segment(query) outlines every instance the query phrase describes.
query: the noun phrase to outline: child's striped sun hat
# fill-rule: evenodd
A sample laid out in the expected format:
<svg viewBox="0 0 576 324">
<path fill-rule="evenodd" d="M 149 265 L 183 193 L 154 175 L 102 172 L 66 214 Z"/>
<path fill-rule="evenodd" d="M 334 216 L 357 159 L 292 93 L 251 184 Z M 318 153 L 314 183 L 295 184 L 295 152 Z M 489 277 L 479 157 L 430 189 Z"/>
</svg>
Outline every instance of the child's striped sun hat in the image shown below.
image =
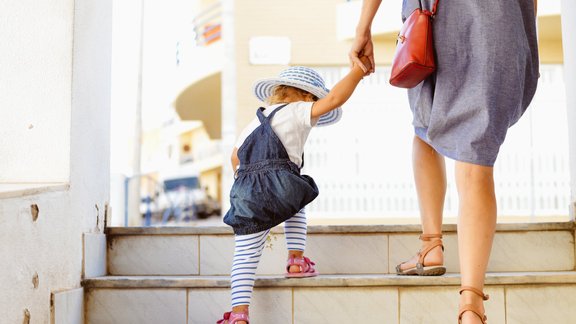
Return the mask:
<svg viewBox="0 0 576 324">
<path fill-rule="evenodd" d="M 295 67 L 290 67 L 280 73 L 278 78 L 263 79 L 256 82 L 254 86 L 254 92 L 257 98 L 262 101 L 265 102 L 273 93 L 274 88 L 279 85 L 286 85 L 301 89 L 314 95 L 318 98 L 323 98 L 330 92 L 325 86 L 324 79 L 314 70 L 310 68 L 301 66 L 293 66 Z M 338 122 L 342 115 L 342 110 L 340 106 L 338 108 L 322 115 L 315 126 L 326 126 Z"/>
</svg>

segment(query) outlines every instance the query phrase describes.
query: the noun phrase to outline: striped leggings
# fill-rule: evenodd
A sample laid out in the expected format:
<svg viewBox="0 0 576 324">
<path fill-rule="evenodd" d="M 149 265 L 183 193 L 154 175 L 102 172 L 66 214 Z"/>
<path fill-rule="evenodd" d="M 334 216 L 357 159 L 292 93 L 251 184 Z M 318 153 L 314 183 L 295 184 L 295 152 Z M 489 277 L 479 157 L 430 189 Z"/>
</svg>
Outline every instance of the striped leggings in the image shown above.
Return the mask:
<svg viewBox="0 0 576 324">
<path fill-rule="evenodd" d="M 250 302 L 253 290 L 256 270 L 266 242 L 270 230 L 266 230 L 258 233 L 246 235 L 235 235 L 235 251 L 231 273 L 232 303 L 232 307 L 243 305 L 250 305 Z M 287 247 L 288 251 L 304 251 L 306 246 L 307 224 L 304 208 L 284 223 L 284 227 Z"/>
</svg>

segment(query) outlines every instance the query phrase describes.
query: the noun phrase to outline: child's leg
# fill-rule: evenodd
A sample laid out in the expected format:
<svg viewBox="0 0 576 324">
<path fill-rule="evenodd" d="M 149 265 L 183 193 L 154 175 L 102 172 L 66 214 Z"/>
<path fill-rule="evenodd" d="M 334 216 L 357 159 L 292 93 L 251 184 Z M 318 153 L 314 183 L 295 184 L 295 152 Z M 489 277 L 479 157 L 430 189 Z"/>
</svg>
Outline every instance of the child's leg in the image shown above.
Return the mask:
<svg viewBox="0 0 576 324">
<path fill-rule="evenodd" d="M 231 274 L 232 302 L 233 312 L 240 312 L 247 309 L 250 303 L 254 285 L 256 271 L 266 240 L 268 236 L 269 230 L 257 233 L 246 235 L 235 235 L 235 252 Z"/>
<path fill-rule="evenodd" d="M 305 211 L 306 210 L 302 209 L 284 223 L 285 237 L 289 256 L 302 257 L 304 253 L 306 247 L 307 229 L 307 220 L 305 215 Z M 289 272 L 299 272 L 300 268 L 294 265 L 290 267 Z"/>
</svg>

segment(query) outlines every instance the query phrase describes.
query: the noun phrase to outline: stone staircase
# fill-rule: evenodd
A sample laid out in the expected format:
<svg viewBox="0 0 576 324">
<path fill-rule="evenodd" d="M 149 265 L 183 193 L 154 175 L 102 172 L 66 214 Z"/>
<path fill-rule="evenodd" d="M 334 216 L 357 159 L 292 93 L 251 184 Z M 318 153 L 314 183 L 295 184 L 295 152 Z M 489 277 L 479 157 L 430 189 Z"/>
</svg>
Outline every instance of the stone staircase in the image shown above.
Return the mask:
<svg viewBox="0 0 576 324">
<path fill-rule="evenodd" d="M 282 229 L 273 230 L 261 261 L 251 312 L 252 323 L 297 324 L 346 323 L 435 324 L 455 323 L 459 283 L 456 232 L 455 225 L 444 225 L 445 258 L 448 274 L 441 277 L 400 277 L 393 274 L 395 266 L 419 249 L 419 226 L 411 225 L 310 226 L 307 253 L 317 264 L 317 268 L 322 275 L 316 278 L 287 280 L 282 277 L 286 255 Z M 233 235 L 227 227 L 166 227 L 162 228 L 111 228 L 107 230 L 108 252 L 108 276 L 84 280 L 86 323 L 154 323 L 213 324 L 229 306 L 229 274 L 233 250 Z M 492 296 L 486 305 L 490 324 L 517 324 L 576 323 L 575 225 L 570 223 L 498 224 L 485 291 Z"/>
</svg>

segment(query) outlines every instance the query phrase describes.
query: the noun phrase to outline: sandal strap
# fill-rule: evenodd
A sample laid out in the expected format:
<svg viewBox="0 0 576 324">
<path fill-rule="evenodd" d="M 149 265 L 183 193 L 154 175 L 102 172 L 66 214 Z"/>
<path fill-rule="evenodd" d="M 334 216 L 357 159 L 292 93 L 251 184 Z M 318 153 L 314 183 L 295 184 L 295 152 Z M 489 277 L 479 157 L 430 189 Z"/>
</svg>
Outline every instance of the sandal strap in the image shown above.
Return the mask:
<svg viewBox="0 0 576 324">
<path fill-rule="evenodd" d="M 425 241 L 430 241 L 435 238 L 442 239 L 443 235 L 441 234 L 421 234 L 419 237 L 420 240 Z"/>
<path fill-rule="evenodd" d="M 286 265 L 287 272 L 289 272 L 290 267 L 294 265 L 299 266 L 302 273 L 310 272 L 315 264 L 313 261 L 312 261 L 307 257 L 296 257 L 292 256 L 288 259 L 287 263 L 287 267 Z"/>
<path fill-rule="evenodd" d="M 225 312 L 222 319 L 218 320 L 216 324 L 221 324 L 228 320 L 230 318 L 231 312 Z"/>
<path fill-rule="evenodd" d="M 230 324 L 235 324 L 239 321 L 244 321 L 249 324 L 250 323 L 249 319 L 248 314 L 244 313 L 232 313 L 234 314 L 233 317 L 235 318 L 231 318 Z"/>
<path fill-rule="evenodd" d="M 479 317 L 483 324 L 486 324 L 487 320 L 487 319 L 486 315 L 480 313 L 479 309 L 474 305 L 470 304 L 466 304 L 461 307 L 459 311 L 458 320 L 460 324 L 464 313 L 469 311 L 473 313 L 477 316 Z"/>
<path fill-rule="evenodd" d="M 246 323 L 250 323 L 249 318 L 249 316 L 247 312 L 237 313 L 231 312 L 228 312 L 224 313 L 223 318 L 216 323 L 219 324 L 225 323 L 234 324 L 239 321 L 245 321 Z"/>
<path fill-rule="evenodd" d="M 418 254 L 419 256 L 419 260 L 417 261 L 421 264 L 424 264 L 424 259 L 429 252 L 433 249 L 439 246 L 442 247 L 442 251 L 444 248 L 443 244 L 441 240 L 436 240 L 438 241 L 432 241 L 431 243 L 427 243 L 425 248 L 421 250 Z"/>
<path fill-rule="evenodd" d="M 425 267 L 424 260 L 427 254 L 433 249 L 439 246 L 443 249 L 441 250 L 444 251 L 444 248 L 442 240 L 443 234 L 421 234 L 419 237 L 420 240 L 424 242 L 423 247 L 418 253 L 418 261 L 414 269 L 422 269 Z M 409 261 L 404 261 L 396 266 L 396 272 L 400 273 L 404 271 L 400 268 Z M 441 266 L 444 264 L 429 264 L 428 266 Z M 437 240 L 431 240 L 433 239 L 439 239 Z"/>
<path fill-rule="evenodd" d="M 485 301 L 489 299 L 489 295 L 485 294 L 480 290 L 476 288 L 469 286 L 462 286 L 460 292 L 459 290 L 459 294 L 462 294 L 463 291 L 470 291 L 479 296 Z"/>
</svg>

